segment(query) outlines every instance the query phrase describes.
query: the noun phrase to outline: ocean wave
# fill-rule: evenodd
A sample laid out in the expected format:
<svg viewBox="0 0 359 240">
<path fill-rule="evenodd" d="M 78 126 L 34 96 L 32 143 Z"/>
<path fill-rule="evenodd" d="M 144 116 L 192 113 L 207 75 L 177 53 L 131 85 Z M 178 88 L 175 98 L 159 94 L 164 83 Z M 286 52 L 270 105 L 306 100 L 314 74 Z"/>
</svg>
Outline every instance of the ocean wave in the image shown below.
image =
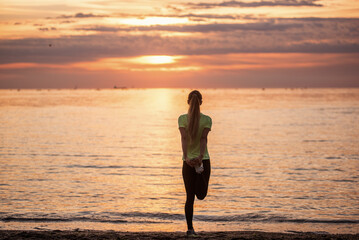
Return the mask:
<svg viewBox="0 0 359 240">
<path fill-rule="evenodd" d="M 0 216 L 0 221 L 5 222 L 76 222 L 80 221 L 85 222 L 95 222 L 119 224 L 126 223 L 161 223 L 163 222 L 185 220 L 184 214 L 156 213 L 136 212 L 120 213 L 108 212 L 106 213 L 100 213 L 96 216 L 55 216 L 51 217 L 43 216 L 22 216 L 18 214 L 14 215 Z M 293 218 L 285 216 L 274 215 L 268 214 L 269 215 L 254 213 L 249 213 L 247 214 L 214 216 L 216 215 L 197 215 L 193 218 L 198 221 L 209 222 L 226 222 L 230 223 L 239 222 L 258 222 L 281 223 L 311 223 L 334 224 L 359 224 L 359 219 L 315 219 L 309 218 L 307 219 Z"/>
<path fill-rule="evenodd" d="M 85 168 L 104 169 L 179 169 L 179 167 L 175 166 L 136 166 L 112 165 L 82 165 L 74 164 L 72 165 L 66 165 L 66 168 Z"/>
</svg>

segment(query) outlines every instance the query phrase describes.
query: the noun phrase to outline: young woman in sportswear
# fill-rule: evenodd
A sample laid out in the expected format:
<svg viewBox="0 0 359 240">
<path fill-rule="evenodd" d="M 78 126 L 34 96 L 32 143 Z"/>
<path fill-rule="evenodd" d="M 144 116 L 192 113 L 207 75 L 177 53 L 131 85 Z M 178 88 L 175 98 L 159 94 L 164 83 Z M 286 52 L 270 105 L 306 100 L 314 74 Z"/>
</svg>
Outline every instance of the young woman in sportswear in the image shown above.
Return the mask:
<svg viewBox="0 0 359 240">
<path fill-rule="evenodd" d="M 199 200 L 203 200 L 207 194 L 211 168 L 210 165 L 210 159 L 207 147 L 207 137 L 212 125 L 212 121 L 210 117 L 201 113 L 200 110 L 200 106 L 202 103 L 202 96 L 199 91 L 195 90 L 188 95 L 188 99 L 187 101 L 189 105 L 188 113 L 181 115 L 178 119 L 179 131 L 180 129 L 183 155 L 183 165 L 182 172 L 186 193 L 185 213 L 188 230 L 186 235 L 196 235 L 195 231 L 194 231 L 192 222 L 193 216 L 193 206 L 196 195 Z"/>
</svg>

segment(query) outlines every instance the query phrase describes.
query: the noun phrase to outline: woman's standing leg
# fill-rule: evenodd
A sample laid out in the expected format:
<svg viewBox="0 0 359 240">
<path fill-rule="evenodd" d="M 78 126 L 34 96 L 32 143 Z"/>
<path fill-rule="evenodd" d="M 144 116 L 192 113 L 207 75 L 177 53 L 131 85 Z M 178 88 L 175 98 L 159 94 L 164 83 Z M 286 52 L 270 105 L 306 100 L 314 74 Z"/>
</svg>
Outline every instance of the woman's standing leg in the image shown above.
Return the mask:
<svg viewBox="0 0 359 240">
<path fill-rule="evenodd" d="M 204 170 L 201 174 L 198 174 L 196 175 L 195 192 L 196 195 L 199 200 L 203 200 L 206 196 L 208 191 L 208 187 L 211 170 L 210 160 L 203 160 L 203 164 Z"/>
<path fill-rule="evenodd" d="M 194 229 L 193 228 L 193 223 L 192 225 L 193 215 L 193 206 L 195 198 L 195 187 L 196 177 L 197 173 L 196 173 L 194 168 L 190 166 L 184 161 L 183 162 L 182 174 L 185 186 L 186 192 L 186 193 L 185 213 L 188 230 Z"/>
</svg>

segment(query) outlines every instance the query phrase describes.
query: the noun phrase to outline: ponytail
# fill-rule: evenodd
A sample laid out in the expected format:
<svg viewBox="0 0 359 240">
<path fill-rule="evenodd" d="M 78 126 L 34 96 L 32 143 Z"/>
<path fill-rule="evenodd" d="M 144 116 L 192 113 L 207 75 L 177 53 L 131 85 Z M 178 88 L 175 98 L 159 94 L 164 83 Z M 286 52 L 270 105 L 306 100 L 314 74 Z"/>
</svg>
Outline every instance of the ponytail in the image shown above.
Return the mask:
<svg viewBox="0 0 359 240">
<path fill-rule="evenodd" d="M 200 114 L 200 106 L 202 102 L 202 97 L 199 91 L 195 90 L 189 94 L 188 99 L 189 108 L 188 111 L 188 131 L 191 143 L 195 138 L 197 134 L 199 126 Z"/>
</svg>

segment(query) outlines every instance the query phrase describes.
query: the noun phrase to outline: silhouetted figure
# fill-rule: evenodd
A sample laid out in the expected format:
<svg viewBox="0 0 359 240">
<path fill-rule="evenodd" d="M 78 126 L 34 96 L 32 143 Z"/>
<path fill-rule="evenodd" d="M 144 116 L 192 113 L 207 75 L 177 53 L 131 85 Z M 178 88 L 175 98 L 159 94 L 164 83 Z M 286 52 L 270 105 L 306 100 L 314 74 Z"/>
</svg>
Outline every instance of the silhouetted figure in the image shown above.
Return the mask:
<svg viewBox="0 0 359 240">
<path fill-rule="evenodd" d="M 210 165 L 210 159 L 207 147 L 207 137 L 212 125 L 212 121 L 210 117 L 201 113 L 200 110 L 200 106 L 202 103 L 202 96 L 199 91 L 195 90 L 188 95 L 188 99 L 187 101 L 189 105 L 188 113 L 181 115 L 178 119 L 179 131 L 180 129 L 183 155 L 183 165 L 182 172 L 186 193 L 185 213 L 188 230 L 186 235 L 191 236 L 196 235 L 192 224 L 193 214 L 193 206 L 196 195 L 199 200 L 203 200 L 207 194 L 211 168 Z"/>
</svg>

